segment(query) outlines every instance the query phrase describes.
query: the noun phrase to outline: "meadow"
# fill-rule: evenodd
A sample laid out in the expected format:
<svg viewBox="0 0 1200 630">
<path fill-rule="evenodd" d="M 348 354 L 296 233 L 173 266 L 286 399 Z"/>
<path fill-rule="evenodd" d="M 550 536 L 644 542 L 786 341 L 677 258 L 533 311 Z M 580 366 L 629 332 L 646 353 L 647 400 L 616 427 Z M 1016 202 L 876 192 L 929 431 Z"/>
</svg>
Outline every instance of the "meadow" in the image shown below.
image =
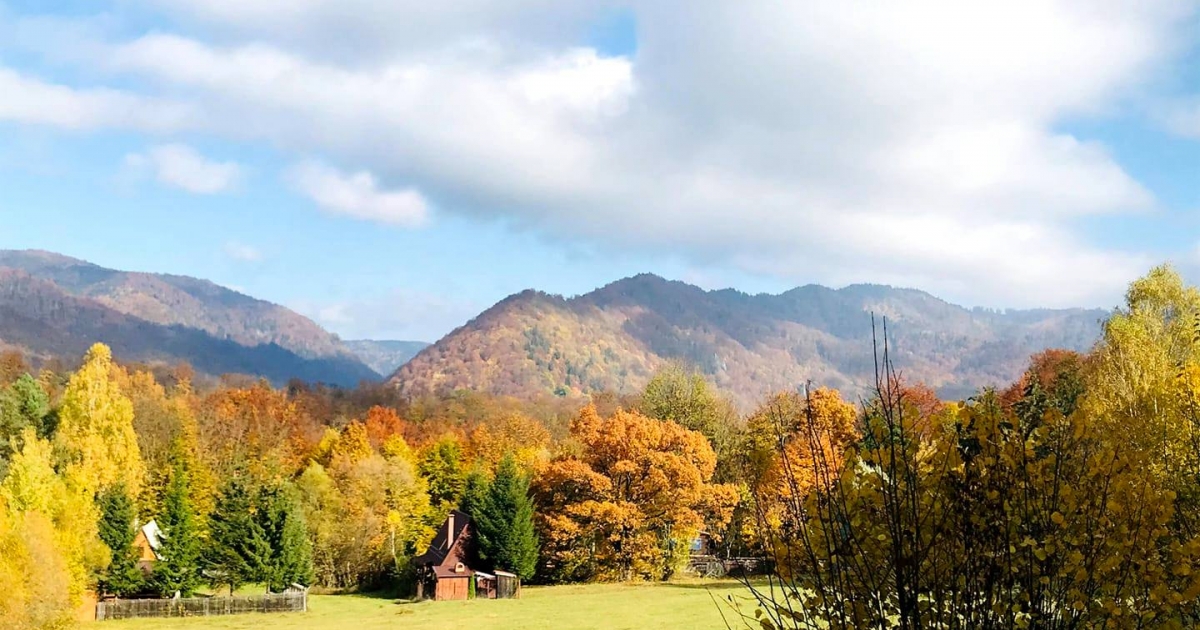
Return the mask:
<svg viewBox="0 0 1200 630">
<path fill-rule="evenodd" d="M 271 630 L 287 628 L 326 630 L 349 628 L 356 630 L 459 630 L 465 627 L 478 627 L 493 630 L 612 630 L 656 628 L 671 629 L 721 630 L 728 627 L 722 615 L 735 627 L 744 627 L 726 599 L 729 595 L 741 601 L 746 612 L 751 612 L 745 600 L 748 594 L 744 587 L 734 581 L 684 581 L 667 583 L 569 585 L 525 588 L 519 600 L 429 601 L 413 602 L 369 595 L 311 595 L 308 613 L 238 615 L 219 617 L 176 619 L 145 619 L 102 622 L 102 630 Z"/>
</svg>

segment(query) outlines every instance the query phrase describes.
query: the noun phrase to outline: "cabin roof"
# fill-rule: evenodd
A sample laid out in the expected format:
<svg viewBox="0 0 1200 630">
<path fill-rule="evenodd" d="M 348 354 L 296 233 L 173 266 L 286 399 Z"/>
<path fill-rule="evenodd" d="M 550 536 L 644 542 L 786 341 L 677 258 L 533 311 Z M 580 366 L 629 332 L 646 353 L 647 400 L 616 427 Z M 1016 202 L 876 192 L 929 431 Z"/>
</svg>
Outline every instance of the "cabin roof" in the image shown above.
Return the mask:
<svg viewBox="0 0 1200 630">
<path fill-rule="evenodd" d="M 419 564 L 441 565 L 454 547 L 459 545 L 464 538 L 470 523 L 470 517 L 465 513 L 458 510 L 451 510 L 450 514 L 439 528 L 427 551 L 413 559 Z M 451 519 L 453 516 L 453 533 L 449 532 Z"/>
<path fill-rule="evenodd" d="M 162 545 L 162 532 L 155 520 L 152 520 L 141 527 L 141 531 L 145 537 L 147 543 L 156 556 L 161 560 L 160 549 Z"/>
</svg>

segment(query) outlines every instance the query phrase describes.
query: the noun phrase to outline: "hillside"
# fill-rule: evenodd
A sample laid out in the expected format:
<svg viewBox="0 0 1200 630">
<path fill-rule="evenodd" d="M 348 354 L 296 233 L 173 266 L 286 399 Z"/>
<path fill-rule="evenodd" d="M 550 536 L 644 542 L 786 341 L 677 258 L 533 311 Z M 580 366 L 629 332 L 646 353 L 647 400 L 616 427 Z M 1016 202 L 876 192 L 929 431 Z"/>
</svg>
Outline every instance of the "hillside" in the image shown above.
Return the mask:
<svg viewBox="0 0 1200 630">
<path fill-rule="evenodd" d="M 872 379 L 871 314 L 887 317 L 895 364 L 909 379 L 923 381 L 946 395 L 960 396 L 984 385 L 1014 381 L 1031 353 L 1051 346 L 1084 350 L 1094 342 L 1107 311 L 1094 309 L 999 311 L 960 308 L 921 291 L 873 285 L 855 285 L 836 290 L 810 284 L 778 295 L 749 295 L 732 290 L 709 291 L 650 275 L 638 275 L 571 299 L 528 291 L 507 298 L 417 355 L 389 379 L 407 396 L 469 387 L 518 397 L 557 391 L 560 395 L 608 389 L 626 393 L 642 387 L 655 369 L 669 359 L 682 359 L 698 366 L 715 384 L 733 394 L 743 408 L 751 406 L 768 393 L 811 381 L 858 395 Z"/>
<path fill-rule="evenodd" d="M 207 281 L 181 276 L 115 271 L 61 255 L 37 251 L 0 251 L 0 345 L 19 348 L 34 356 L 78 356 L 95 340 L 110 343 L 119 359 L 167 362 L 187 361 L 202 372 L 214 374 L 233 372 L 264 376 L 280 383 L 292 377 L 351 386 L 378 376 L 347 349 L 341 341 L 306 318 L 283 307 L 249 297 Z"/>
<path fill-rule="evenodd" d="M 345 345 L 367 365 L 380 375 L 390 375 L 430 344 L 421 341 L 381 340 L 345 340 Z"/>
</svg>

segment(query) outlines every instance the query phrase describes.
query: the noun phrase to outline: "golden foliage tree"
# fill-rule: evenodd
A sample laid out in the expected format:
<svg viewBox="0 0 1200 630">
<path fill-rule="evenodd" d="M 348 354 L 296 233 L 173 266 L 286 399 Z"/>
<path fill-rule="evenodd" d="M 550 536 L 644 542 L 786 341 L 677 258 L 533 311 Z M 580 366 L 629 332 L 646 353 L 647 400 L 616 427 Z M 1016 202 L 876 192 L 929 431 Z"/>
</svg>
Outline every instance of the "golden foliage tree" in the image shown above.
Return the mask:
<svg viewBox="0 0 1200 630">
<path fill-rule="evenodd" d="M 522 468 L 528 471 L 535 470 L 549 458 L 550 435 L 547 430 L 538 422 L 522 414 L 508 413 L 481 424 L 469 435 L 468 450 L 474 460 L 492 469 L 507 455 L 511 454 Z"/>
<path fill-rule="evenodd" d="M 737 500 L 733 487 L 710 483 L 717 460 L 706 438 L 673 422 L 655 420 L 634 412 L 619 411 L 604 419 L 589 405 L 572 423 L 571 436 L 581 444 L 581 455 L 551 462 L 542 472 L 534 488 L 539 505 L 543 554 L 551 564 L 554 578 L 559 580 L 657 578 L 670 576 L 694 535 L 707 523 L 726 523 Z"/>
<path fill-rule="evenodd" d="M 70 598 L 71 580 L 64 557 L 55 538 L 54 528 L 49 518 L 40 512 L 13 512 L 0 499 L 0 594 L 0 626 L 16 630 L 42 630 L 71 627 L 73 619 L 74 605 Z"/>
<path fill-rule="evenodd" d="M 169 391 L 158 382 L 152 373 L 138 370 L 130 373 L 120 370 L 122 385 L 133 405 L 135 430 L 142 455 L 147 467 L 146 483 L 142 495 L 142 513 L 148 518 L 153 517 L 161 505 L 175 465 L 183 465 L 188 474 L 190 503 L 202 524 L 215 507 L 219 486 L 217 477 L 212 471 L 208 456 L 201 447 L 196 412 L 198 401 L 188 380 L 182 379 Z"/>
<path fill-rule="evenodd" d="M 122 483 L 134 497 L 142 487 L 145 471 L 133 425 L 134 414 L 132 404 L 115 379 L 111 351 L 104 344 L 95 344 L 88 352 L 81 367 L 69 380 L 59 412 L 59 425 L 56 434 L 56 450 L 61 460 L 68 485 L 90 497 L 98 491 L 115 483 Z"/>
<path fill-rule="evenodd" d="M 1162 484 L 1178 494 L 1176 525 L 1193 535 L 1200 535 L 1200 442 L 1200 414 L 1194 404 L 1200 372 L 1200 289 L 1185 284 L 1179 274 L 1167 266 L 1160 266 L 1130 285 L 1124 307 L 1117 310 L 1107 323 L 1086 374 L 1087 390 L 1080 403 L 1086 414 L 1099 419 L 1122 440 L 1146 454 L 1148 464 Z"/>
<path fill-rule="evenodd" d="M 13 527 L 28 528 L 36 546 L 26 550 L 43 559 L 52 552 L 42 541 L 41 536 L 49 523 L 53 550 L 57 558 L 49 566 L 63 566 L 66 577 L 63 593 L 72 605 L 77 604 L 85 592 L 91 588 L 97 575 L 109 562 L 107 549 L 98 538 L 98 511 L 91 497 L 68 485 L 54 470 L 50 442 L 36 436 L 33 429 L 27 429 L 23 439 L 23 449 L 14 457 L 8 474 L 0 485 L 0 504 L 15 519 L 8 524 Z M 26 565 L 20 560 L 13 560 L 19 570 L 34 575 L 43 569 Z M 36 578 L 58 581 L 52 572 Z"/>
<path fill-rule="evenodd" d="M 412 452 L 398 435 L 389 436 L 382 455 L 371 449 L 362 423 L 353 423 L 331 444 L 327 466 L 317 461 L 311 462 L 296 481 L 313 549 L 313 563 L 317 582 L 332 587 L 375 585 L 389 572 L 402 568 L 407 560 L 429 541 L 433 534 L 429 521 L 430 501 L 425 482 L 417 473 Z"/>
</svg>

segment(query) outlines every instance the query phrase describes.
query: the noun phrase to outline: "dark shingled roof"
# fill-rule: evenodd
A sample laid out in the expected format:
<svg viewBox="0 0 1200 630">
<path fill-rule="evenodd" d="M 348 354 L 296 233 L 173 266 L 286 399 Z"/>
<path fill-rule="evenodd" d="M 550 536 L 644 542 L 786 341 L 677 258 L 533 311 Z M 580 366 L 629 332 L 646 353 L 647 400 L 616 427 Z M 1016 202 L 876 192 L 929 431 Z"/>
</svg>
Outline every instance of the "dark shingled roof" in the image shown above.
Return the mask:
<svg viewBox="0 0 1200 630">
<path fill-rule="evenodd" d="M 448 528 L 450 518 L 447 518 L 438 531 L 426 552 L 413 559 L 418 564 L 424 564 L 441 565 L 452 548 L 447 543 L 450 538 Z M 470 517 L 465 513 L 458 510 L 452 510 L 451 513 L 454 517 L 454 527 L 453 540 L 456 545 L 463 539 L 463 535 L 470 521 Z"/>
</svg>

